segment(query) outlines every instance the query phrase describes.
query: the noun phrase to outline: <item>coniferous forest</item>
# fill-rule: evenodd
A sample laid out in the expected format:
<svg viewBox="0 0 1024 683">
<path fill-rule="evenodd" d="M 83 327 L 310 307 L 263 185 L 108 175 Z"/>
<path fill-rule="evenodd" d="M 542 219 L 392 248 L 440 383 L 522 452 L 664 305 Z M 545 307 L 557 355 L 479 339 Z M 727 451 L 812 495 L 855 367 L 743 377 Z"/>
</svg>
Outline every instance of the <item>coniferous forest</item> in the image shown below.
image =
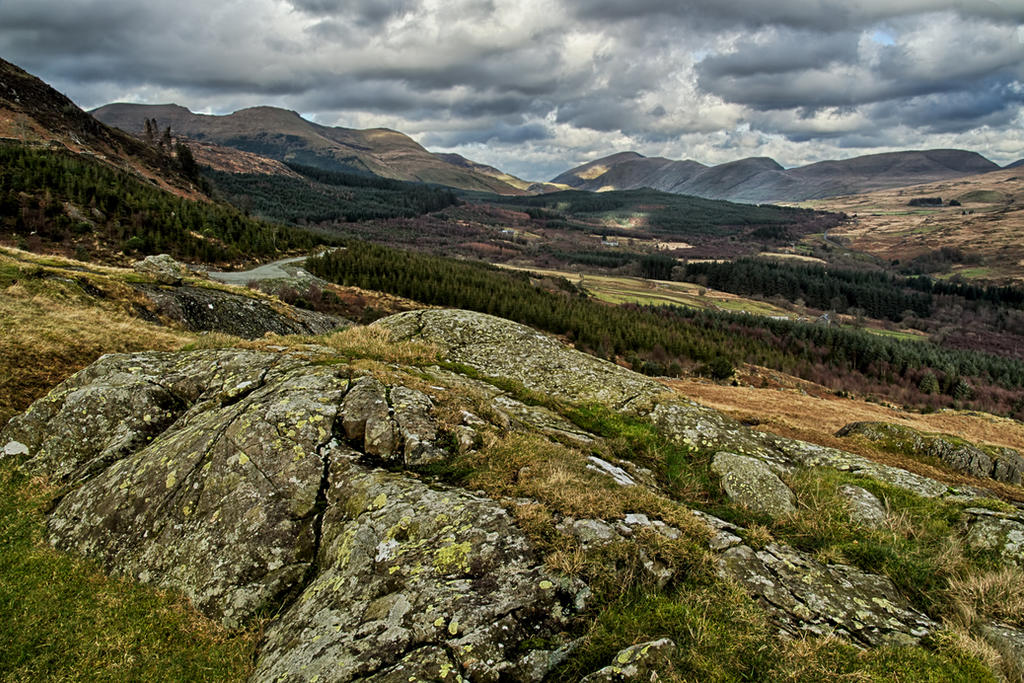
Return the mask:
<svg viewBox="0 0 1024 683">
<path fill-rule="evenodd" d="M 308 249 L 323 240 L 303 231 L 255 219 L 226 204 L 186 199 L 172 194 L 127 171 L 118 171 L 105 164 L 65 152 L 3 144 L 0 148 L 0 233 L 11 233 L 24 242 L 78 243 L 83 250 L 95 239 L 129 253 L 143 254 L 168 253 L 180 259 L 210 262 L 270 256 L 287 249 Z"/>
<path fill-rule="evenodd" d="M 266 219 L 299 225 L 340 222 L 351 222 L 397 218 L 410 218 L 446 208 L 459 203 L 452 189 L 387 179 L 364 174 L 344 173 L 289 163 L 288 167 L 303 177 L 274 176 L 263 174 L 234 174 L 207 169 L 205 173 L 223 197 L 230 202 Z"/>
<path fill-rule="evenodd" d="M 393 293 L 428 304 L 464 308 L 504 317 L 562 336 L 582 349 L 606 358 L 626 361 L 643 372 L 678 374 L 682 368 L 715 369 L 747 362 L 779 370 L 843 391 L 867 394 L 917 407 L 959 406 L 1024 417 L 1024 361 L 986 353 L 942 348 L 927 342 L 908 342 L 871 334 L 862 330 L 679 307 L 610 306 L 587 298 L 566 281 L 540 287 L 527 273 L 506 271 L 486 264 L 436 257 L 353 241 L 347 248 L 307 260 L 308 270 L 330 281 Z"/>
</svg>

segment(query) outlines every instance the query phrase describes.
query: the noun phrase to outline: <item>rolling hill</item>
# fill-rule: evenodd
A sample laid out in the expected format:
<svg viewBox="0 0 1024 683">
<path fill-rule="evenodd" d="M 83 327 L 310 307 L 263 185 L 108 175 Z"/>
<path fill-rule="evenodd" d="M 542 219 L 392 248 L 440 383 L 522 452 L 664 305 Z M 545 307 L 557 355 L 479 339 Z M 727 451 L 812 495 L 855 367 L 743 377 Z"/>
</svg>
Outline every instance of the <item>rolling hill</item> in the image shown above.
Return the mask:
<svg viewBox="0 0 1024 683">
<path fill-rule="evenodd" d="M 816 209 L 846 213 L 851 219 L 829 232 L 830 237 L 851 248 L 888 261 L 898 261 L 901 267 L 915 267 L 931 273 L 1001 281 L 1021 281 L 1024 277 L 1024 245 L 1020 237 L 1024 228 L 1024 182 L 1018 169 L 1002 169 L 997 171 L 914 186 L 832 198 L 808 203 Z M 922 207 L 909 206 L 910 199 L 921 197 L 941 198 L 942 205 Z"/>
<path fill-rule="evenodd" d="M 120 103 L 103 106 L 92 112 L 99 120 L 133 134 L 143 133 L 145 119 L 156 119 L 161 129 L 169 126 L 174 134 L 279 160 L 293 162 L 333 171 L 369 173 L 391 179 L 423 182 L 508 195 L 524 194 L 528 183 L 491 168 L 455 156 L 432 154 L 403 133 L 383 128 L 361 130 L 322 126 L 303 119 L 298 113 L 274 107 L 253 107 L 222 116 L 195 114 L 179 105 L 145 105 Z"/>
<path fill-rule="evenodd" d="M 751 203 L 798 201 L 850 194 L 936 181 L 997 170 L 998 166 L 977 153 L 959 150 L 927 150 L 868 155 L 845 160 L 829 160 L 787 170 L 769 157 L 749 158 L 709 167 L 693 160 L 677 161 L 658 157 L 648 158 L 633 152 L 618 153 L 574 168 L 555 177 L 552 182 L 567 185 L 575 189 L 597 191 L 649 188 L 681 194 L 689 194 L 701 197 Z"/>
</svg>

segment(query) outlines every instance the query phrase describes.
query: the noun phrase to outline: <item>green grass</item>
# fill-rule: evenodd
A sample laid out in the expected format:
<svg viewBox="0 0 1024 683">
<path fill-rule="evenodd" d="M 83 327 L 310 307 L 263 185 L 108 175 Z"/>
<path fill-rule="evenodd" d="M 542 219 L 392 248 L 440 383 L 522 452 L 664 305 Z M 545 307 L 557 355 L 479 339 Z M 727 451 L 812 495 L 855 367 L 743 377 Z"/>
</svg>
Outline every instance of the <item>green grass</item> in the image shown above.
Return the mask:
<svg viewBox="0 0 1024 683">
<path fill-rule="evenodd" d="M 933 615 L 953 616 L 945 598 L 950 579 L 992 571 L 1000 565 L 992 552 L 977 551 L 964 547 L 959 540 L 963 505 L 920 496 L 871 479 L 861 478 L 830 469 L 796 471 L 787 480 L 797 499 L 798 513 L 793 518 L 776 521 L 772 531 L 776 537 L 825 561 L 851 564 L 864 570 L 885 575 L 919 608 Z M 888 526 L 878 529 L 869 528 L 850 519 L 845 502 L 837 490 L 844 484 L 852 484 L 869 490 L 892 510 Z"/>
<path fill-rule="evenodd" d="M 993 269 L 988 267 L 976 267 L 972 268 L 965 268 L 956 270 L 952 275 L 958 275 L 964 278 L 970 279 L 972 278 L 991 279 L 993 276 Z"/>
<path fill-rule="evenodd" d="M 888 330 L 880 328 L 864 327 L 863 329 L 868 332 L 879 336 L 888 337 L 902 341 L 921 342 L 927 342 L 928 338 L 923 335 L 895 330 Z"/>
<path fill-rule="evenodd" d="M 45 543 L 43 511 L 50 502 L 49 491 L 41 482 L 25 480 L 6 466 L 0 467 L 0 670 L 1 681 L 240 681 L 250 673 L 258 634 L 255 630 L 230 633 L 194 612 L 184 598 L 106 576 L 91 562 L 55 551 Z"/>
<path fill-rule="evenodd" d="M 820 681 L 996 681 L 981 662 L 951 647 L 939 645 L 933 650 L 886 646 L 863 651 L 837 638 L 815 637 L 787 640 L 780 638 L 760 608 L 733 586 L 720 582 L 708 583 L 688 582 L 671 591 L 658 593 L 633 591 L 621 596 L 600 613 L 579 649 L 553 675 L 555 681 L 573 681 L 612 662 L 616 652 L 632 644 L 668 637 L 678 645 L 667 662 L 658 663 L 659 681 L 787 681 L 813 683 Z"/>
<path fill-rule="evenodd" d="M 957 200 L 963 203 L 995 203 L 1007 201 L 1007 195 L 999 191 L 987 190 L 975 190 L 959 196 Z"/>
</svg>

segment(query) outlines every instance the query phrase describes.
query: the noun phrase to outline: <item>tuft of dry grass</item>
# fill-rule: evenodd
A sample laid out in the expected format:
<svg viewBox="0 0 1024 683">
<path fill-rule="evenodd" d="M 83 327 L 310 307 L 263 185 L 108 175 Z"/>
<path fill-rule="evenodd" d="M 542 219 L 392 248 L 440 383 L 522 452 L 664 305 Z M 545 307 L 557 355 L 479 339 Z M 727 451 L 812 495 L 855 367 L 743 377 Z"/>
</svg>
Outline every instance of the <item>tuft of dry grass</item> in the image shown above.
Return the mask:
<svg viewBox="0 0 1024 683">
<path fill-rule="evenodd" d="M 770 543 L 775 541 L 771 530 L 768 526 L 757 523 L 752 523 L 747 526 L 744 536 L 746 543 L 756 549 L 762 549 Z"/>
<path fill-rule="evenodd" d="M 421 365 L 438 362 L 441 358 L 441 351 L 436 345 L 413 341 L 396 341 L 391 339 L 390 330 L 375 326 L 354 326 L 342 331 L 318 338 L 318 341 L 341 355 L 349 357 L 373 358 L 379 361 L 408 365 Z"/>
<path fill-rule="evenodd" d="M 951 613 L 958 624 L 965 628 L 969 628 L 980 619 L 997 620 L 1011 625 L 1024 626 L 1024 571 L 1016 567 L 1005 567 L 980 573 L 967 573 L 951 578 L 946 589 L 946 597 L 951 606 Z"/>
<path fill-rule="evenodd" d="M 778 669 L 786 674 L 779 680 L 795 682 L 800 681 L 841 681 L 845 683 L 871 683 L 875 680 L 868 671 L 838 672 L 832 664 L 832 651 L 848 648 L 848 643 L 834 634 L 830 634 L 823 636 L 803 635 L 784 644 L 781 650 Z"/>
<path fill-rule="evenodd" d="M 180 348 L 193 339 L 192 335 L 151 324 L 133 317 L 115 303 L 106 302 L 90 305 L 74 292 L 75 286 L 57 281 L 47 281 L 41 286 L 27 286 L 20 282 L 8 286 L 0 292 L 0 425 L 65 379 L 107 353 L 119 353 L 146 350 L 171 350 Z"/>
<path fill-rule="evenodd" d="M 558 572 L 571 578 L 575 578 L 581 575 L 587 564 L 587 556 L 579 546 L 575 546 L 570 549 L 564 550 L 558 550 L 545 556 L 545 564 L 550 568 Z"/>
</svg>

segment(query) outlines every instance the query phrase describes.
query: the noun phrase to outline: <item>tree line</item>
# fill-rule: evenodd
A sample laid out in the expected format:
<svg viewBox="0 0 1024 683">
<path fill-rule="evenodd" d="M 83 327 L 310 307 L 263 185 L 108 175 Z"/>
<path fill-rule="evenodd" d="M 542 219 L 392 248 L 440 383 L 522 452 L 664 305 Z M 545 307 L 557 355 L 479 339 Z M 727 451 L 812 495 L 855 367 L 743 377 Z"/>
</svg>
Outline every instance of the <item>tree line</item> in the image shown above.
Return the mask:
<svg viewBox="0 0 1024 683">
<path fill-rule="evenodd" d="M 839 390 L 872 394 L 908 404 L 929 407 L 961 405 L 998 413 L 1024 415 L 1024 362 L 978 352 L 943 349 L 927 342 L 907 343 L 859 330 L 678 307 L 610 306 L 567 291 L 540 288 L 524 273 L 507 271 L 485 264 L 425 255 L 352 241 L 346 249 L 308 260 L 306 268 L 327 280 L 392 293 L 429 304 L 463 308 L 504 317 L 562 336 L 582 350 L 610 359 L 628 360 L 635 368 L 658 374 L 701 365 L 748 362 L 780 370 Z"/>
<path fill-rule="evenodd" d="M 68 152 L 5 144 L 0 146 L 0 230 L 24 239 L 28 236 L 57 243 L 73 241 L 92 234 L 114 248 L 142 254 L 167 253 L 182 259 L 213 262 L 249 257 L 272 256 L 283 250 L 310 248 L 323 240 L 303 231 L 254 219 L 235 208 L 221 203 L 186 199 L 172 194 L 131 173 Z"/>
<path fill-rule="evenodd" d="M 366 174 L 346 173 L 289 163 L 291 169 L 301 174 L 302 178 L 262 174 L 234 174 L 208 169 L 203 172 L 223 198 L 244 210 L 267 219 L 298 225 L 410 218 L 438 211 L 458 203 L 458 199 L 452 189 L 377 177 Z"/>
</svg>

